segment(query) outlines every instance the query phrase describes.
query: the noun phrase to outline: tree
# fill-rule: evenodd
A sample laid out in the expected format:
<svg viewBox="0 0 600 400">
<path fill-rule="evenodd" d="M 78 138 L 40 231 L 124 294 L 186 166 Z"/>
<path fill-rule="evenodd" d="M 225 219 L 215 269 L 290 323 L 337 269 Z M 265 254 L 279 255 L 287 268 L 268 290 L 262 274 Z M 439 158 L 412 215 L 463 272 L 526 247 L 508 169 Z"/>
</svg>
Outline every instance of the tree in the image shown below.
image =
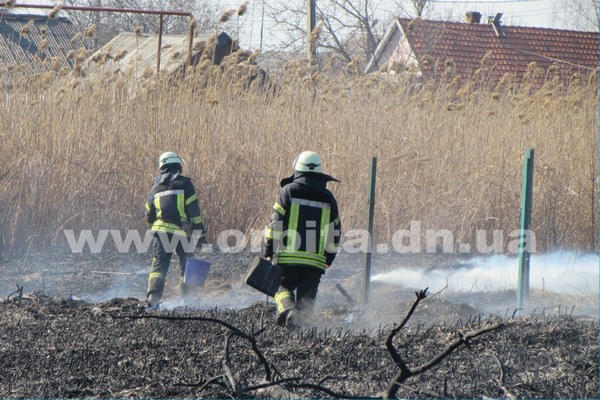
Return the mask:
<svg viewBox="0 0 600 400">
<path fill-rule="evenodd" d="M 357 58 L 363 61 L 367 59 L 372 55 L 383 32 L 384 27 L 379 22 L 379 17 L 383 16 L 377 12 L 384 0 L 363 0 L 359 1 L 341 0 L 318 0 L 316 9 L 318 30 L 320 34 L 316 44 L 320 48 L 335 53 L 348 63 Z M 279 40 L 281 47 L 288 51 L 298 52 L 305 47 L 307 2 L 303 0 L 293 0 L 284 2 L 278 2 L 270 8 L 269 15 L 275 23 L 275 29 L 281 33 Z"/>
<path fill-rule="evenodd" d="M 185 11 L 191 12 L 198 23 L 200 31 L 205 31 L 213 29 L 218 25 L 222 9 L 217 0 L 168 0 L 164 1 L 156 0 L 65 0 L 65 5 L 74 5 L 113 8 L 128 8 L 139 9 Z M 123 31 L 133 31 L 137 28 L 141 28 L 142 32 L 151 33 L 158 33 L 159 19 L 157 15 L 139 14 L 72 11 L 67 14 L 82 31 L 91 26 L 95 26 L 94 44 L 96 48 L 101 46 Z M 189 20 L 183 17 L 165 16 L 163 32 L 169 34 L 185 34 L 189 26 Z"/>
<path fill-rule="evenodd" d="M 395 2 L 398 9 L 405 11 L 408 15 L 416 17 L 422 17 L 424 12 L 427 7 L 431 2 L 430 0 L 408 0 L 410 1 L 402 0 L 396 0 Z M 405 4 L 406 2 L 410 3 L 411 9 L 406 11 Z"/>
<path fill-rule="evenodd" d="M 337 55 L 346 62 L 365 63 L 370 59 L 389 24 L 397 16 L 422 16 L 431 0 L 397 0 L 393 3 L 383 0 L 317 0 L 317 22 L 319 37 L 316 44 L 317 48 Z M 270 18 L 275 22 L 275 30 L 281 34 L 279 41 L 282 49 L 299 53 L 305 48 L 307 0 L 291 0 L 283 2 L 276 2 L 269 11 Z"/>
<path fill-rule="evenodd" d="M 564 26 L 569 29 L 594 31 L 598 29 L 599 25 L 598 10 L 598 0 L 562 0 L 554 6 L 555 19 Z"/>
</svg>

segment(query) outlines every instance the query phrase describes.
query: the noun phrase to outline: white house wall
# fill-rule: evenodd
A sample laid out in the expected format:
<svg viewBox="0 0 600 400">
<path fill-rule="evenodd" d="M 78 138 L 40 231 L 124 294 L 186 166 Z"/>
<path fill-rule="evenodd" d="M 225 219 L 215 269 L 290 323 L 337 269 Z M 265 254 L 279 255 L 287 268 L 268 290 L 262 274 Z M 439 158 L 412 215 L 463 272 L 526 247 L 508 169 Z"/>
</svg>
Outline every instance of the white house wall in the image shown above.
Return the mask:
<svg viewBox="0 0 600 400">
<path fill-rule="evenodd" d="M 408 66 L 412 65 L 417 66 L 418 62 L 413 52 L 405 35 L 402 35 L 395 47 L 392 50 L 387 61 L 387 66 L 389 67 L 396 63 Z M 380 66 L 383 67 L 383 64 Z"/>
<path fill-rule="evenodd" d="M 402 29 L 399 23 L 395 21 L 386 34 L 376 50 L 375 55 L 369 62 L 366 69 L 366 73 L 375 71 L 388 72 L 394 63 L 398 63 L 407 67 L 411 65 L 418 66 L 418 62 Z"/>
</svg>

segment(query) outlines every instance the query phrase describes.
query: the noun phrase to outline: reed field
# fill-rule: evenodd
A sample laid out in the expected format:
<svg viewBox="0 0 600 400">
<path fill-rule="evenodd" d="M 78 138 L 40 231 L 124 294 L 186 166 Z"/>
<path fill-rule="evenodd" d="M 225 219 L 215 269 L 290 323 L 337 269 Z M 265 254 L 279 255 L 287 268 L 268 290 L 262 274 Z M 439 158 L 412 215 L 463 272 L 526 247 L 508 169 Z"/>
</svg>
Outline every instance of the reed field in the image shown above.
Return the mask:
<svg viewBox="0 0 600 400">
<path fill-rule="evenodd" d="M 126 73 L 88 79 L 65 72 L 51 72 L 4 91 L 0 101 L 0 131 L 3 154 L 0 170 L 0 243 L 2 252 L 25 252 L 66 245 L 62 229 L 145 229 L 144 202 L 157 171 L 158 155 L 165 151 L 178 151 L 188 163 L 183 170 L 196 184 L 211 240 L 224 228 L 246 231 L 265 227 L 281 178 L 291 174 L 294 157 L 303 150 L 315 150 L 323 156 L 325 171 L 343 181 L 329 186 L 338 199 L 344 230 L 364 228 L 370 157 L 378 156 L 375 232 L 378 240 L 390 240 L 395 230 L 408 228 L 410 221 L 420 221 L 423 229 L 450 229 L 458 240 L 472 243 L 476 229 L 505 230 L 504 236 L 518 228 L 524 154 L 527 148 L 535 148 L 534 200 L 532 222 L 539 252 L 560 248 L 595 250 L 597 209 L 597 85 L 595 79 L 577 75 L 568 83 L 558 83 L 549 70 L 542 86 L 505 77 L 497 87 L 485 88 L 485 68 L 469 83 L 458 85 L 451 75 L 435 83 L 397 76 L 366 75 L 312 68 L 301 62 L 290 63 L 283 74 L 271 76 L 267 84 L 249 83 L 248 76 L 258 68 L 235 52 L 220 68 L 203 61 L 180 79 L 150 77 L 136 82 Z"/>
</svg>

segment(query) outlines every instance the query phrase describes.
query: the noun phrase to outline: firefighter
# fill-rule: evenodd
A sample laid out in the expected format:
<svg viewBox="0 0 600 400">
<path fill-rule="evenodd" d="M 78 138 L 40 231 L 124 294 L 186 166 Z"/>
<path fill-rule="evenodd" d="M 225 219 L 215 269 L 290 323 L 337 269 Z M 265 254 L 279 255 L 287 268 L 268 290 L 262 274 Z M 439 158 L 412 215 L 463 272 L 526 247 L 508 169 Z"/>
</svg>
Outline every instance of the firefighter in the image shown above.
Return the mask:
<svg viewBox="0 0 600 400">
<path fill-rule="evenodd" d="M 198 197 L 191 179 L 182 175 L 183 160 L 179 155 L 173 152 L 165 152 L 159 158 L 159 174 L 156 178 L 145 205 L 147 222 L 154 233 L 153 244 L 153 258 L 148 283 L 147 298 L 149 308 L 157 308 L 162 296 L 168 269 L 174 251 L 178 254 L 180 265 L 180 286 L 185 296 L 187 288 L 183 281 L 187 259 L 193 256 L 194 245 L 189 247 L 189 243 L 202 242 L 205 234 L 201 213 L 198 202 Z"/>
<path fill-rule="evenodd" d="M 300 154 L 293 163 L 294 171 L 293 175 L 282 180 L 278 199 L 274 203 L 269 226 L 266 231 L 263 257 L 280 266 L 283 271 L 279 289 L 275 296 L 277 307 L 277 324 L 290 326 L 297 322 L 298 312 L 306 314 L 312 310 L 322 274 L 330 267 L 336 255 L 341 234 L 341 225 L 337 203 L 334 196 L 326 187 L 328 182 L 337 180 L 323 173 L 322 160 L 316 152 L 306 151 Z"/>
</svg>

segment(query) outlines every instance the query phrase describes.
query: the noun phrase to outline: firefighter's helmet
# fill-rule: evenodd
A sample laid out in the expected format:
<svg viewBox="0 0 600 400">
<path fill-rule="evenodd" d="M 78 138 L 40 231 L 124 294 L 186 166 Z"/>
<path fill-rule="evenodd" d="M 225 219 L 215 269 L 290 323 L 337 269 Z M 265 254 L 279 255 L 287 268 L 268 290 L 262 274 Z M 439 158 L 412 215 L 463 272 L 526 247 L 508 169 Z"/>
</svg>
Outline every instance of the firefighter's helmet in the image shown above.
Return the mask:
<svg viewBox="0 0 600 400">
<path fill-rule="evenodd" d="M 320 156 L 316 152 L 310 151 L 303 151 L 294 161 L 293 166 L 295 171 L 304 172 L 310 172 L 321 173 L 323 172 L 322 161 Z"/>
<path fill-rule="evenodd" d="M 162 167 L 168 164 L 179 164 L 181 167 L 184 163 L 184 161 L 177 153 L 173 152 L 165 152 L 160 155 L 159 160 L 159 168 L 163 168 Z"/>
</svg>

